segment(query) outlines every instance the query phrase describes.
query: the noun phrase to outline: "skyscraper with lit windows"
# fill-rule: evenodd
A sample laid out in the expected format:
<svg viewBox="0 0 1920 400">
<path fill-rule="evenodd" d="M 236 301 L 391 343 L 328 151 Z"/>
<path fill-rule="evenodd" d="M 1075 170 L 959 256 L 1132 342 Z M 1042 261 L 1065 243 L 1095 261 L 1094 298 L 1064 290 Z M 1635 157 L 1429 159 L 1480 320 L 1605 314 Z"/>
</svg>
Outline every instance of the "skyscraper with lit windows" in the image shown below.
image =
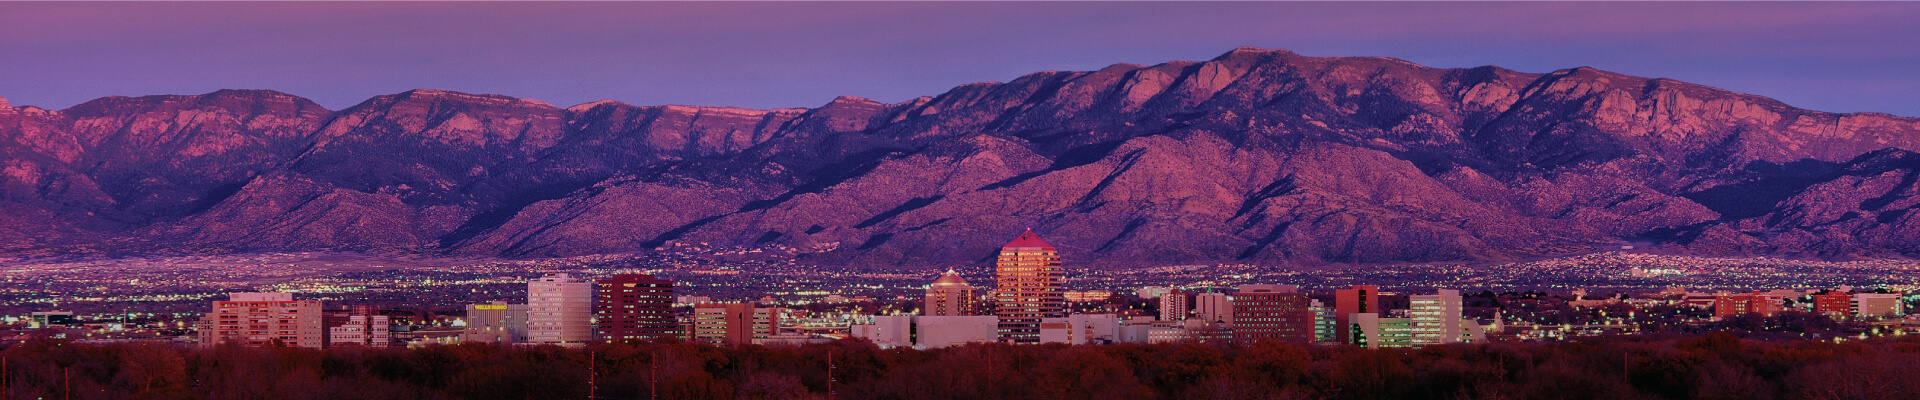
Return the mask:
<svg viewBox="0 0 1920 400">
<path fill-rule="evenodd" d="M 672 308 L 674 281 L 641 274 L 622 274 L 598 280 L 595 294 L 595 321 L 598 340 L 610 341 L 633 340 L 648 340 L 671 336 L 677 327 Z"/>
<path fill-rule="evenodd" d="M 1065 317 L 1064 280 L 1065 276 L 1057 250 L 1029 229 L 1002 248 L 996 264 L 995 314 L 1000 318 L 999 335 L 1001 342 L 1038 343 L 1040 338 L 1040 326 L 1043 319 Z"/>
</svg>

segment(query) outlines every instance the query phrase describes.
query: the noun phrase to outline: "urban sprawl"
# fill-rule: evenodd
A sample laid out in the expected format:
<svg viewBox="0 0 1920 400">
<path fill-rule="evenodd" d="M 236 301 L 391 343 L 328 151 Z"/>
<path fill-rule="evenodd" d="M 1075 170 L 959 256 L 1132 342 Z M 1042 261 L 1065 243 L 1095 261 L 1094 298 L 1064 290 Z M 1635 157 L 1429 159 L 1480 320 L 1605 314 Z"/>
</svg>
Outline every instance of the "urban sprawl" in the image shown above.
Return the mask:
<svg viewBox="0 0 1920 400">
<path fill-rule="evenodd" d="M 947 270 L 931 282 L 897 286 L 914 292 L 885 291 L 885 285 L 866 285 L 874 297 L 786 283 L 727 285 L 743 269 L 711 266 L 674 275 L 599 269 L 578 269 L 516 280 L 442 268 L 440 287 L 466 288 L 466 296 L 520 299 L 483 301 L 442 312 L 362 303 L 329 307 L 327 299 L 299 299 L 307 294 L 351 291 L 340 276 L 376 281 L 387 271 L 361 271 L 332 276 L 329 284 L 291 278 L 254 286 L 278 291 L 179 294 L 145 300 L 203 305 L 199 312 L 85 313 L 49 309 L 5 318 L 7 341 L 52 338 L 86 342 L 155 341 L 220 345 L 323 347 L 350 346 L 386 347 L 465 343 L 581 345 L 599 342 L 671 338 L 715 345 L 807 344 L 859 337 L 883 347 L 933 348 L 984 342 L 1091 344 L 1195 342 L 1226 346 L 1266 341 L 1384 348 L 1516 340 L 1563 340 L 1583 336 L 1741 329 L 1772 330 L 1776 336 L 1841 341 L 1920 333 L 1920 315 L 1906 315 L 1920 297 L 1905 280 L 1856 289 L 1858 275 L 1832 271 L 1907 271 L 1912 266 L 1873 263 L 1761 263 L 1611 253 L 1510 265 L 1484 272 L 1446 266 L 1415 266 L 1366 274 L 1335 275 L 1311 271 L 1273 271 L 1234 265 L 1165 267 L 1118 273 L 1086 273 L 1072 290 L 1057 249 L 1029 230 L 1001 248 L 991 275 L 993 288 L 974 287 L 961 271 Z M 1690 291 L 1679 285 L 1631 293 L 1631 288 L 1690 279 L 1694 283 L 1742 277 L 1774 289 Z M 1125 286 L 1151 274 L 1201 276 L 1187 284 Z M 843 278 L 894 281 L 924 279 L 921 274 L 841 273 Z M 1753 321 L 1781 315 L 1818 317 L 1820 327 Z M 4 299 L 12 307 L 41 305 L 48 297 L 15 296 Z M 743 296 L 740 287 L 761 288 L 758 300 Z M 1555 281 L 1540 279 L 1542 269 L 1566 275 Z M 67 305 L 103 301 L 67 296 Z M 1789 280 L 1796 275 L 1811 280 L 1812 287 Z M 799 267 L 759 261 L 770 269 Z M 1584 269 L 1622 269 L 1613 275 Z M 1516 283 L 1539 279 L 1520 291 Z"/>
</svg>

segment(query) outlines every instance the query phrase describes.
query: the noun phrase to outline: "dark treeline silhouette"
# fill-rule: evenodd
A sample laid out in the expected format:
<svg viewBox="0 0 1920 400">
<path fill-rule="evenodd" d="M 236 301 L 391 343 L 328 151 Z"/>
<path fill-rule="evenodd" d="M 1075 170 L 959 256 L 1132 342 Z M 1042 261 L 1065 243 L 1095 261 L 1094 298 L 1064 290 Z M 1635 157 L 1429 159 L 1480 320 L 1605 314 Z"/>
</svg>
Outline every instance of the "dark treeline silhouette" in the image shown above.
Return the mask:
<svg viewBox="0 0 1920 400">
<path fill-rule="evenodd" d="M 1249 347 L 1219 348 L 1196 344 L 1082 346 L 981 344 L 933 350 L 881 349 L 861 339 L 802 346 L 747 346 L 727 348 L 674 341 L 598 344 L 583 349 L 472 344 L 413 349 L 245 347 L 198 348 L 150 343 L 90 344 L 43 340 L 13 344 L 4 349 L 5 399 L 586 399 L 829 399 L 829 356 L 832 361 L 832 399 L 1771 399 L 1920 399 L 1920 337 L 1861 341 L 1747 340 L 1723 333 L 1583 338 L 1577 341 L 1470 344 L 1379 350 L 1263 342 Z"/>
</svg>

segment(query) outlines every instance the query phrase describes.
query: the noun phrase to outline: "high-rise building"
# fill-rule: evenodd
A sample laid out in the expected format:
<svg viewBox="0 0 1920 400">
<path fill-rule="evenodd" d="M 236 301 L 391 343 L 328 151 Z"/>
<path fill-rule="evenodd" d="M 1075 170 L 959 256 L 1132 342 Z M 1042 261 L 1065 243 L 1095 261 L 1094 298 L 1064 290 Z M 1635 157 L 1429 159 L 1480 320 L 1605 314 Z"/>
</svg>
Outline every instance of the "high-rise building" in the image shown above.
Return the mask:
<svg viewBox="0 0 1920 400">
<path fill-rule="evenodd" d="M 1276 340 L 1296 344 L 1306 344 L 1314 342 L 1314 325 L 1315 317 L 1311 308 L 1311 300 L 1303 293 L 1297 293 L 1297 287 L 1288 285 L 1242 285 L 1232 299 L 1232 318 L 1234 343 L 1243 346 L 1251 345 L 1262 340 Z"/>
<path fill-rule="evenodd" d="M 694 316 L 694 341 L 716 345 L 739 345 L 752 344 L 754 339 L 768 339 L 778 335 L 781 327 L 781 319 L 787 311 L 783 308 L 757 308 L 751 303 L 707 303 L 696 306 Z"/>
<path fill-rule="evenodd" d="M 1466 326 L 1471 324 L 1462 321 L 1463 303 L 1462 298 L 1457 290 L 1442 289 L 1433 295 L 1410 295 L 1411 307 L 1408 312 L 1413 345 L 1421 346 L 1461 342 L 1468 333 Z"/>
<path fill-rule="evenodd" d="M 1230 325 L 1234 324 L 1234 312 L 1232 296 L 1224 293 L 1215 293 L 1210 288 L 1208 292 L 1195 295 L 1194 300 L 1194 315 L 1209 322 Z"/>
<path fill-rule="evenodd" d="M 583 345 L 593 340 L 593 283 L 562 273 L 550 273 L 528 282 L 528 342 L 538 344 Z"/>
<path fill-rule="evenodd" d="M 996 263 L 997 285 L 995 289 L 996 311 L 1000 325 L 1000 341 L 1019 343 L 1038 343 L 1042 319 L 1065 316 L 1064 286 L 1065 274 L 1056 249 L 1029 229 L 1002 248 Z"/>
<path fill-rule="evenodd" d="M 1357 313 L 1349 316 L 1351 325 L 1349 335 L 1359 347 L 1368 348 L 1403 348 L 1412 346 L 1411 318 L 1382 317 L 1379 313 Z"/>
<path fill-rule="evenodd" d="M 1852 295 L 1851 307 L 1855 316 L 1899 316 L 1904 315 L 1903 304 L 1900 294 L 1862 293 Z"/>
<path fill-rule="evenodd" d="M 1352 330 L 1350 318 L 1353 314 L 1372 313 L 1382 313 L 1380 306 L 1378 287 L 1373 285 L 1356 285 L 1349 289 L 1336 290 L 1335 299 L 1335 316 L 1338 336 L 1337 340 L 1341 343 L 1355 343 L 1355 339 L 1351 334 Z"/>
<path fill-rule="evenodd" d="M 199 342 L 205 346 L 231 342 L 252 346 L 259 346 L 277 342 L 291 346 L 321 349 L 324 345 L 321 313 L 322 303 L 314 300 L 294 301 L 291 293 L 231 293 L 229 301 L 212 301 L 212 311 L 202 318 Z"/>
<path fill-rule="evenodd" d="M 926 288 L 922 315 L 933 316 L 968 316 L 977 314 L 976 302 L 977 296 L 976 288 L 968 284 L 956 271 L 950 269 Z"/>
<path fill-rule="evenodd" d="M 1340 328 L 1336 325 L 1335 311 L 1333 307 L 1329 307 L 1317 299 L 1310 300 L 1309 310 L 1314 314 L 1314 343 L 1329 344 L 1336 343 L 1338 336 L 1337 332 Z"/>
<path fill-rule="evenodd" d="M 467 315 L 465 320 L 466 324 L 462 336 L 462 343 L 522 343 L 527 341 L 528 321 L 528 304 L 509 304 L 503 301 L 496 301 L 485 304 L 471 304 L 466 306 Z"/>
<path fill-rule="evenodd" d="M 750 327 L 751 331 L 750 335 L 751 339 L 768 339 L 780 334 L 783 320 L 789 312 L 787 308 L 769 307 L 758 307 L 753 309 Z"/>
<path fill-rule="evenodd" d="M 656 278 L 652 275 L 632 274 L 622 274 L 599 280 L 595 298 L 595 313 L 596 333 L 599 340 L 608 341 L 656 339 L 673 335 L 676 325 L 671 307 L 674 301 L 672 280 Z"/>
<path fill-rule="evenodd" d="M 329 327 L 328 347 L 345 346 L 382 347 L 388 347 L 392 345 L 392 334 L 390 318 L 381 314 L 371 306 L 354 306 L 344 322 L 336 326 Z"/>
<path fill-rule="evenodd" d="M 751 331 L 753 312 L 753 305 L 749 303 L 706 303 L 695 306 L 693 340 L 717 346 L 750 344 L 753 337 Z"/>
<path fill-rule="evenodd" d="M 1176 287 L 1171 289 L 1159 297 L 1159 306 L 1160 320 L 1165 321 L 1184 321 L 1190 314 L 1191 308 L 1188 293 Z"/>
</svg>

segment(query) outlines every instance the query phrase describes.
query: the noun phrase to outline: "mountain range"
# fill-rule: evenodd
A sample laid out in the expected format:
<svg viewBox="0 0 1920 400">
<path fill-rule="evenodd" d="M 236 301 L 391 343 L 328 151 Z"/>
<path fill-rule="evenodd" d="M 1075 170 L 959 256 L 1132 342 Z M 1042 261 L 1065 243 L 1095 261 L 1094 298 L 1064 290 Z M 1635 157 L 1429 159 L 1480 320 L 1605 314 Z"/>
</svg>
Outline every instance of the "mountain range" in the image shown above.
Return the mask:
<svg viewBox="0 0 1920 400">
<path fill-rule="evenodd" d="M 206 94 L 101 98 L 59 111 L 0 103 L 0 253 L 33 254 L 92 251 L 190 251 L 369 250 L 535 257 L 642 251 L 689 244 L 788 248 L 816 264 L 887 266 L 985 265 L 1001 244 L 1030 227 L 1060 248 L 1068 263 L 1091 267 L 1219 263 L 1300 264 L 1510 260 L 1637 244 L 1697 254 L 1765 254 L 1821 258 L 1896 257 L 1920 254 L 1920 133 L 1920 119 L 1872 113 L 1840 114 L 1799 109 L 1768 98 L 1666 79 L 1642 78 L 1582 67 L 1539 74 L 1493 67 L 1437 69 L 1385 57 L 1306 57 L 1283 50 L 1240 48 L 1204 62 L 1179 61 L 1150 66 L 1118 64 L 1095 71 L 1034 73 L 1003 83 L 976 83 L 896 104 L 843 96 L 816 108 L 774 110 L 597 102 L 563 108 L 531 99 L 416 89 L 333 111 L 297 96 L 266 90 L 224 90 Z"/>
</svg>

